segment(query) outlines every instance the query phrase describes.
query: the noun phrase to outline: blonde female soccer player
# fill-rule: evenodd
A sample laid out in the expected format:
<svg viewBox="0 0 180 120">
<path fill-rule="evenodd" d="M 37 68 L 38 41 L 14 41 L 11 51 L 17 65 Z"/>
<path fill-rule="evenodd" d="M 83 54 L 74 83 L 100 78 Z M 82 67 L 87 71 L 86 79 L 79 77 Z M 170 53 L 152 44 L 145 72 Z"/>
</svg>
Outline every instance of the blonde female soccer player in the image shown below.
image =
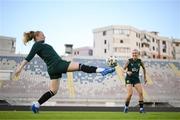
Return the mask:
<svg viewBox="0 0 180 120">
<path fill-rule="evenodd" d="M 31 61 L 31 60 L 36 54 L 41 58 L 43 59 L 47 66 L 47 70 L 51 80 L 50 81 L 49 91 L 43 94 L 37 102 L 33 102 L 32 107 L 31 107 L 33 112 L 36 113 L 38 113 L 40 106 L 50 98 L 56 94 L 59 88 L 59 78 L 61 78 L 62 74 L 63 73 L 77 71 L 82 71 L 88 73 L 101 73 L 103 76 L 109 73 L 111 73 L 115 71 L 115 69 L 113 68 L 98 68 L 94 66 L 88 66 L 86 65 L 73 62 L 69 62 L 61 59 L 61 58 L 56 52 L 53 48 L 53 47 L 48 44 L 45 43 L 45 35 L 40 31 L 29 31 L 31 32 L 24 33 L 24 44 L 32 40 L 36 41 L 35 42 L 31 49 L 30 53 L 28 55 L 21 63 L 17 68 L 15 74 L 15 76 L 19 76 L 19 75 L 23 68 L 27 63 Z"/>
<path fill-rule="evenodd" d="M 139 79 L 139 75 L 140 65 L 143 69 L 144 77 L 145 84 L 147 82 L 146 77 L 146 70 L 144 66 L 144 64 L 141 59 L 138 58 L 139 54 L 139 51 L 136 49 L 135 48 L 132 52 L 132 58 L 128 59 L 127 63 L 125 64 L 124 69 L 126 72 L 126 76 L 125 80 L 127 92 L 127 97 L 125 103 L 124 112 L 126 113 L 128 112 L 128 108 L 131 98 L 131 97 L 133 93 L 133 87 L 135 88 L 138 93 L 139 97 L 139 103 L 140 109 L 140 113 L 144 113 L 143 100 L 143 92 L 141 84 Z"/>
</svg>

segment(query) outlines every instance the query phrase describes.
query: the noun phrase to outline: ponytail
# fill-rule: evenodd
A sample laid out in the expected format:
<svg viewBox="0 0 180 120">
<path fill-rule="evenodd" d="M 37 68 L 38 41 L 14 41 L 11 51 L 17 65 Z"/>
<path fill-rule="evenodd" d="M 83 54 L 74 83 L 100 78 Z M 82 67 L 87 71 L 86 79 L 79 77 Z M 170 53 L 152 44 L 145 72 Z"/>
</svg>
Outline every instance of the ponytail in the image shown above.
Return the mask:
<svg viewBox="0 0 180 120">
<path fill-rule="evenodd" d="M 36 40 L 36 38 L 34 37 L 39 36 L 37 35 L 41 32 L 39 31 L 34 32 L 36 31 L 30 31 L 28 32 L 24 32 L 24 33 L 23 37 L 24 35 L 23 42 L 25 46 L 26 44 L 27 43 L 33 39 L 34 39 L 35 42 Z"/>
</svg>

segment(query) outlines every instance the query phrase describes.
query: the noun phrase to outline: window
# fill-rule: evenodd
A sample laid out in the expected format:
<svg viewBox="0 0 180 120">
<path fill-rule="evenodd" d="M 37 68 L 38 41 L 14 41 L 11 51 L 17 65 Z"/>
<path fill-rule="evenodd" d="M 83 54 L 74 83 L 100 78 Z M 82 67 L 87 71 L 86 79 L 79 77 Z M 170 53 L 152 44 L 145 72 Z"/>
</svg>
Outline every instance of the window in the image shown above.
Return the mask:
<svg viewBox="0 0 180 120">
<path fill-rule="evenodd" d="M 138 33 L 136 33 L 136 37 L 139 38 L 140 38 L 140 34 Z"/>
<path fill-rule="evenodd" d="M 93 55 L 93 51 L 91 50 L 88 51 L 88 52 L 91 57 Z"/>
<path fill-rule="evenodd" d="M 166 49 L 163 49 L 163 53 L 166 53 Z"/>
<path fill-rule="evenodd" d="M 108 41 L 104 40 L 104 44 L 108 43 L 106 42 Z"/>
<path fill-rule="evenodd" d="M 163 57 L 163 59 L 166 59 L 166 57 Z"/>
<path fill-rule="evenodd" d="M 123 53 L 127 53 L 130 52 L 130 48 L 126 47 L 115 47 L 113 50 L 113 52 Z"/>
<path fill-rule="evenodd" d="M 123 40 L 120 40 L 120 43 L 123 43 Z"/>
<path fill-rule="evenodd" d="M 176 44 L 177 48 L 179 45 L 177 42 Z"/>
<path fill-rule="evenodd" d="M 143 42 L 141 45 L 142 49 L 144 46 Z"/>
<path fill-rule="evenodd" d="M 154 52 L 155 48 L 153 45 L 153 50 Z"/>
<path fill-rule="evenodd" d="M 114 32 L 114 34 L 119 34 L 119 30 L 115 29 Z"/>
<path fill-rule="evenodd" d="M 103 31 L 103 36 L 107 35 L 106 34 L 106 31 Z"/>
<path fill-rule="evenodd" d="M 128 29 L 114 29 L 113 33 L 114 31 L 114 34 L 119 35 L 125 35 L 129 36 L 130 32 Z"/>
<path fill-rule="evenodd" d="M 138 42 L 136 42 L 136 46 L 138 46 Z"/>
<path fill-rule="evenodd" d="M 166 44 L 166 41 L 162 41 L 162 44 Z"/>
<path fill-rule="evenodd" d="M 155 42 L 155 39 L 153 37 L 152 42 Z"/>
<path fill-rule="evenodd" d="M 153 55 L 153 58 L 155 58 L 155 55 Z"/>
<path fill-rule="evenodd" d="M 104 53 L 107 53 L 107 51 L 108 50 L 104 49 Z"/>
<path fill-rule="evenodd" d="M 15 44 L 13 40 L 12 43 L 12 47 L 15 47 Z"/>
<path fill-rule="evenodd" d="M 138 37 L 138 33 L 136 33 L 136 37 Z"/>
<path fill-rule="evenodd" d="M 129 35 L 129 30 L 125 29 L 122 29 L 122 34 L 127 35 Z"/>
<path fill-rule="evenodd" d="M 156 40 L 156 43 L 159 44 L 160 44 L 160 40 Z"/>
</svg>

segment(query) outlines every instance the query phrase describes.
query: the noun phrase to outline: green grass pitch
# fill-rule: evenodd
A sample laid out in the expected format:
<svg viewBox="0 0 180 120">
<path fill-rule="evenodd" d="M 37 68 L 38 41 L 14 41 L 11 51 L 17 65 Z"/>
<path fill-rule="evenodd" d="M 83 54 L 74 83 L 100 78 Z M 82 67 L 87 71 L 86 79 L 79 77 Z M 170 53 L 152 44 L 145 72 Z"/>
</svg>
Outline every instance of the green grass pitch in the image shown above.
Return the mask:
<svg viewBox="0 0 180 120">
<path fill-rule="evenodd" d="M 148 112 L 144 114 L 140 114 L 139 112 L 130 112 L 126 114 L 122 112 L 60 112 L 53 112 L 55 111 L 49 112 L 49 111 L 47 112 L 43 111 L 38 114 L 34 114 L 30 111 L 0 111 L 0 120 L 180 120 L 180 113 L 178 112 Z"/>
</svg>

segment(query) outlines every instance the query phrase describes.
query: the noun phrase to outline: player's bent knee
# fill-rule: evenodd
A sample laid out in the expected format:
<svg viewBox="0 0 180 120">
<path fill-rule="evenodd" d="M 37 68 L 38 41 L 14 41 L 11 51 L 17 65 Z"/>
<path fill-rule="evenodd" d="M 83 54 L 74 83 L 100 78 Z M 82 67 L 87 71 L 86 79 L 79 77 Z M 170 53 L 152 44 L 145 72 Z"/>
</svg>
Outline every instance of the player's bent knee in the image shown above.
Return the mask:
<svg viewBox="0 0 180 120">
<path fill-rule="evenodd" d="M 128 96 L 128 98 L 131 98 L 132 97 L 132 93 L 129 93 Z"/>
<path fill-rule="evenodd" d="M 49 90 L 54 94 L 52 95 L 56 95 L 58 91 L 59 90 Z"/>
<path fill-rule="evenodd" d="M 141 92 L 140 91 L 139 96 L 143 96 L 143 93 Z"/>
<path fill-rule="evenodd" d="M 128 96 L 132 96 L 133 92 L 128 92 Z"/>
</svg>

